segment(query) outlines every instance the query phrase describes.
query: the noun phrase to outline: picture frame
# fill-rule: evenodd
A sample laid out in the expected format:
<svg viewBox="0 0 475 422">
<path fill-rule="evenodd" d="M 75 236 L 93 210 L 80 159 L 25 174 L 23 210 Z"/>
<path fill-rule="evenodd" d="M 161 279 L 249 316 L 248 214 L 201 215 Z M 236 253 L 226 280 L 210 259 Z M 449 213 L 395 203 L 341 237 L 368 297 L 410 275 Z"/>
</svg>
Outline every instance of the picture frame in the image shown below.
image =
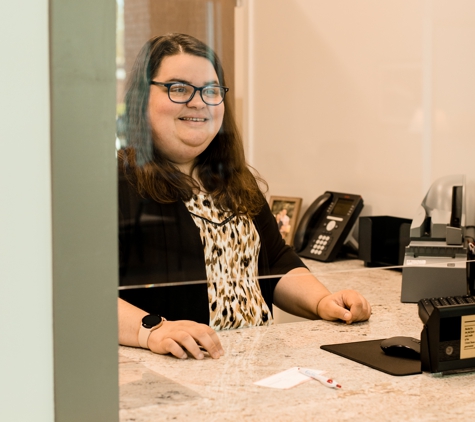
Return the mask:
<svg viewBox="0 0 475 422">
<path fill-rule="evenodd" d="M 269 205 L 272 213 L 276 219 L 282 236 L 286 243 L 291 246 L 293 245 L 294 236 L 299 216 L 302 198 L 281 196 L 271 196 L 269 199 Z"/>
</svg>

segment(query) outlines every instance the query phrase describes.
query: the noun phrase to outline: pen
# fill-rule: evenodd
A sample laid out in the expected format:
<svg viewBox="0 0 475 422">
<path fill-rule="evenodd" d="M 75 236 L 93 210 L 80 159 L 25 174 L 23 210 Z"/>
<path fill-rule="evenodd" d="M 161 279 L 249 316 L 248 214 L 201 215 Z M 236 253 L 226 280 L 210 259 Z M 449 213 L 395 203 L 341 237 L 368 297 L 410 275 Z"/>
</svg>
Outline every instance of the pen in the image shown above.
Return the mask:
<svg viewBox="0 0 475 422">
<path fill-rule="evenodd" d="M 313 370 L 305 368 L 299 368 L 299 372 L 307 376 L 315 379 L 327 387 L 332 388 L 341 388 L 341 386 L 337 381 L 327 377 L 327 376 L 319 374 L 319 373 Z"/>
</svg>

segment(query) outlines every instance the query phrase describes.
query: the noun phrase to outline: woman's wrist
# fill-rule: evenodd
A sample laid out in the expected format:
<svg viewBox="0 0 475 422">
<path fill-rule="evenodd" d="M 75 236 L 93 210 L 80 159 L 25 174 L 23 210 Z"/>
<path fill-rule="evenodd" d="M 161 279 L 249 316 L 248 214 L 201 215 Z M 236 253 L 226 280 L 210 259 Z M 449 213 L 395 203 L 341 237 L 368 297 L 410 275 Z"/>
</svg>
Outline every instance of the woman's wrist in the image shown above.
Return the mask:
<svg viewBox="0 0 475 422">
<path fill-rule="evenodd" d="M 159 315 L 154 315 L 150 314 L 142 317 L 141 323 L 138 334 L 138 343 L 140 347 L 145 349 L 149 349 L 148 343 L 151 333 L 159 328 L 163 325 L 166 320 L 165 318 Z"/>
<path fill-rule="evenodd" d="M 316 313 L 317 319 L 323 319 L 321 315 L 319 313 L 319 306 L 324 298 L 331 295 L 331 294 L 329 291 L 328 294 L 326 294 L 319 299 L 316 305 Z"/>
</svg>

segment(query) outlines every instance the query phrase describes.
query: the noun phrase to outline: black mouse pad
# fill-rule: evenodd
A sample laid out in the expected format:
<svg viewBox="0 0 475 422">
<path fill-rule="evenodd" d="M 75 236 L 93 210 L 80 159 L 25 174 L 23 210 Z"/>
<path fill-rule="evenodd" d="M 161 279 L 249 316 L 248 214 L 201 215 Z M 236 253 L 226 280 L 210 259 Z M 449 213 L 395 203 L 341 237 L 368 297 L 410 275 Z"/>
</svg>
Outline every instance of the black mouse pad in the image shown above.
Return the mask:
<svg viewBox="0 0 475 422">
<path fill-rule="evenodd" d="M 421 368 L 421 361 L 399 357 L 389 356 L 384 353 L 380 347 L 380 344 L 383 339 L 375 340 L 338 344 L 322 345 L 321 349 L 325 350 L 330 352 L 391 375 L 400 376 L 419 374 L 422 373 Z"/>
</svg>

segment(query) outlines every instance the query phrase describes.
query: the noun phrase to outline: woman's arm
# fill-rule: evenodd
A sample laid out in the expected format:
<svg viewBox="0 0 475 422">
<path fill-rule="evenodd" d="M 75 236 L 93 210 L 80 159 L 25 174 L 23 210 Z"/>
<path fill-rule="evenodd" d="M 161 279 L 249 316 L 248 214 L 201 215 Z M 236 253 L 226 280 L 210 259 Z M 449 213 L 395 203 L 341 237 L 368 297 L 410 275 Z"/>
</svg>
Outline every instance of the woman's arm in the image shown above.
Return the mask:
<svg viewBox="0 0 475 422">
<path fill-rule="evenodd" d="M 330 320 L 340 319 L 349 323 L 366 320 L 370 317 L 371 307 L 364 297 L 354 290 L 344 290 L 331 294 L 328 289 L 311 274 L 298 256 L 283 240 L 274 217 L 269 207 L 266 203 L 254 220 L 262 241 L 261 254 L 264 250 L 269 269 L 269 273 L 264 273 L 259 275 L 273 274 L 280 277 L 280 274 L 285 274 L 278 282 L 273 293 L 273 303 L 283 310 L 298 316 L 311 319 L 320 318 Z"/>
<path fill-rule="evenodd" d="M 310 319 L 315 319 L 320 318 L 328 320 L 335 320 L 340 319 L 348 323 L 367 320 L 371 314 L 371 308 L 367 300 L 360 294 L 353 290 L 343 290 L 333 294 L 305 268 L 295 268 L 289 272 L 279 280 L 274 292 L 274 304 L 285 311 L 295 315 Z"/>
<path fill-rule="evenodd" d="M 197 359 L 203 359 L 204 355 L 200 347 L 201 346 L 214 358 L 218 358 L 225 354 L 217 334 L 213 329 L 206 325 L 197 323 L 193 321 L 182 320 L 180 321 L 165 321 L 161 327 L 151 332 L 148 342 L 149 349 L 155 353 L 164 354 L 170 353 L 178 358 L 184 359 L 188 357 L 187 351 Z M 138 336 L 142 318 L 148 313 L 119 298 L 118 303 L 119 341 L 120 345 L 139 347 Z"/>
</svg>

